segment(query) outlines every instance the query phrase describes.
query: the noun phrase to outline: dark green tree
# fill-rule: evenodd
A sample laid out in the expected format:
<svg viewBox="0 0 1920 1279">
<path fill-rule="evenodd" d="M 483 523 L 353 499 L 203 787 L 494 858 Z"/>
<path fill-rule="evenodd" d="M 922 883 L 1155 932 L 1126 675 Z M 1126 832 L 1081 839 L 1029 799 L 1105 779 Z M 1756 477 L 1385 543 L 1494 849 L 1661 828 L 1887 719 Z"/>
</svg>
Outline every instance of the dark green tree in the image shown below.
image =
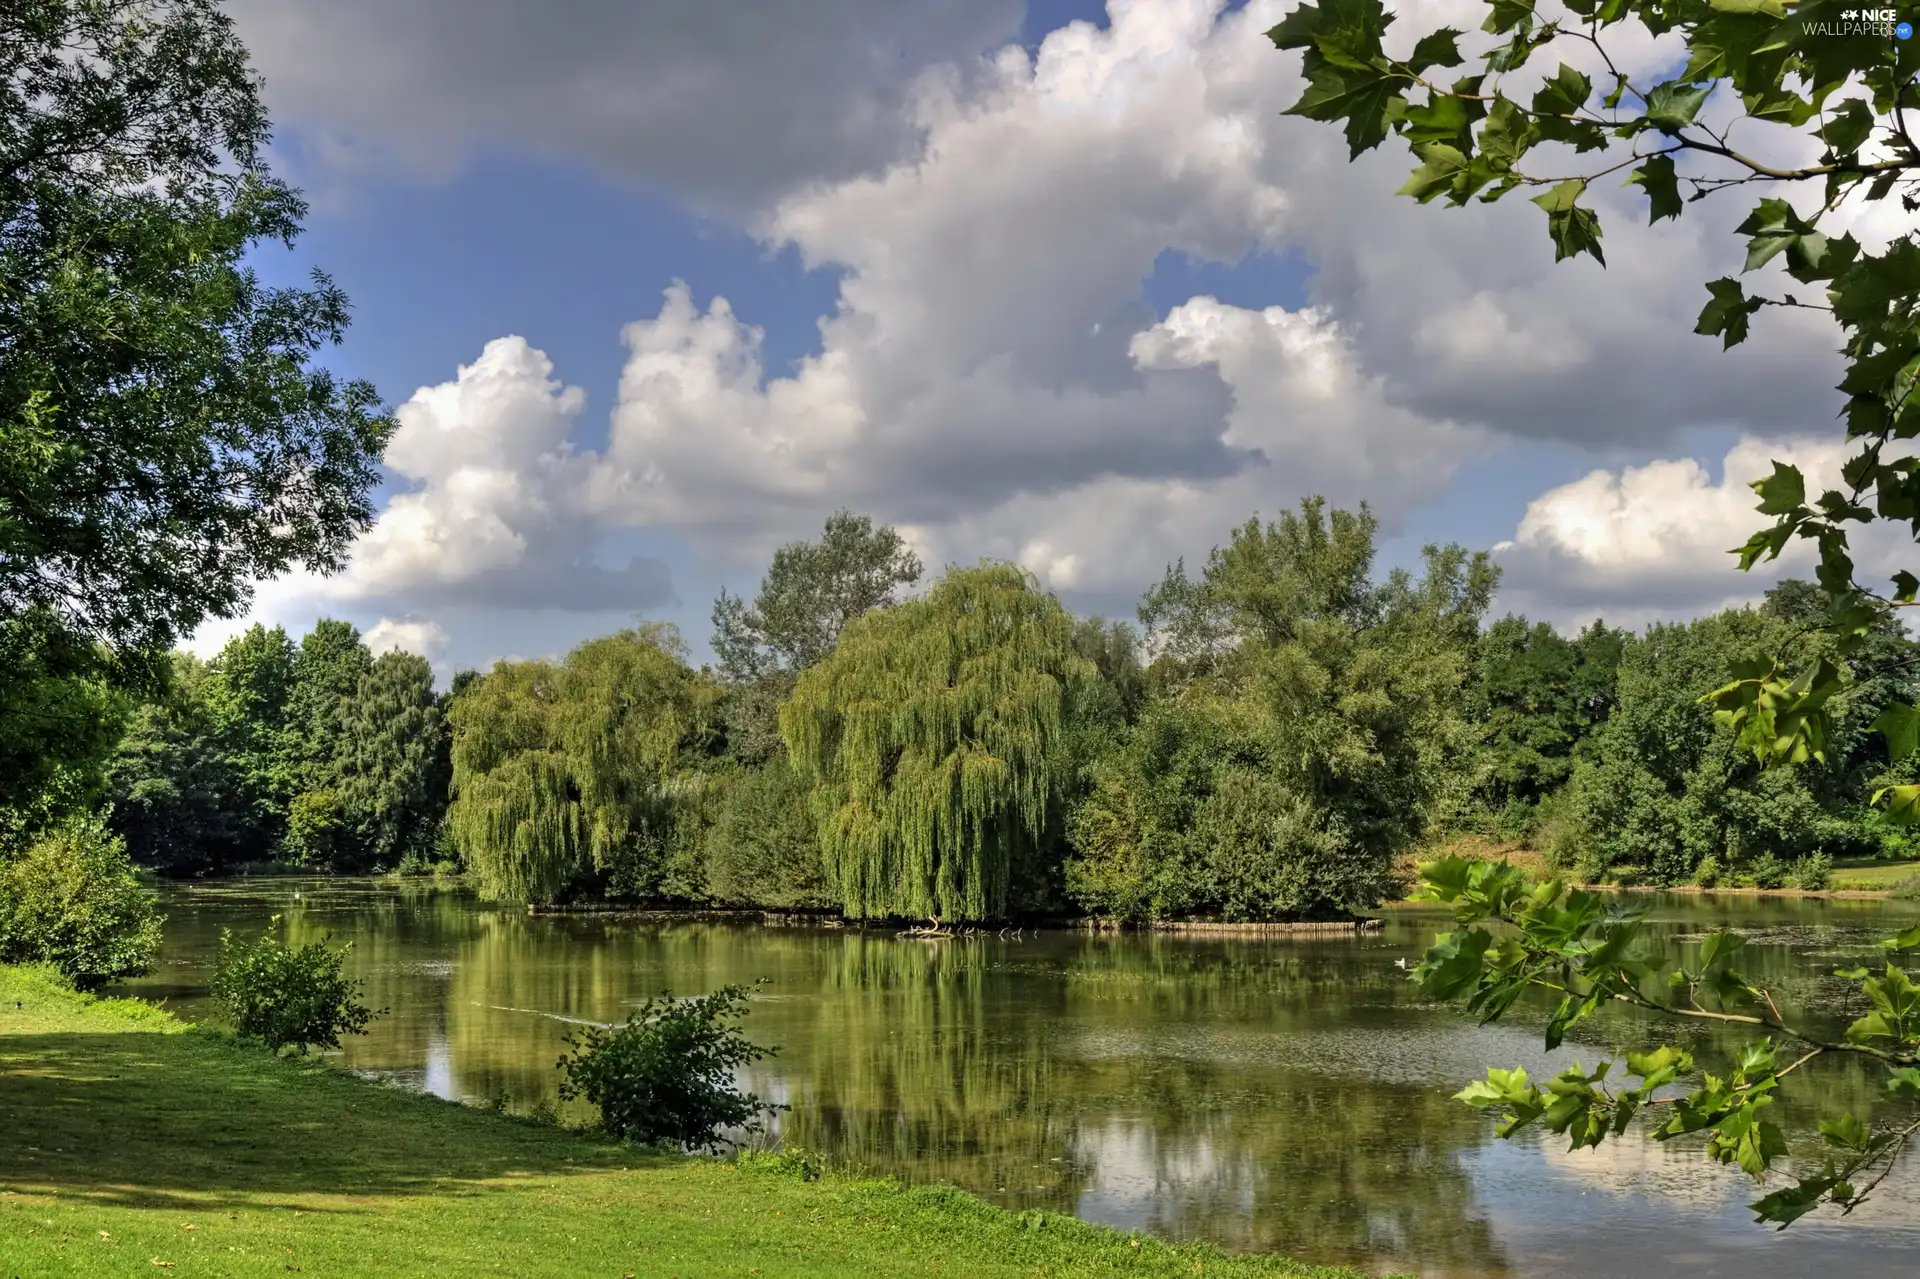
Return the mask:
<svg viewBox="0 0 1920 1279">
<path fill-rule="evenodd" d="M 247 839 L 257 859 L 273 857 L 284 833 L 287 806 L 298 791 L 298 779 L 288 762 L 288 711 L 296 685 L 296 647 L 283 628 L 256 625 L 228 642 L 211 663 L 205 693 L 209 730 L 218 749 L 238 779 L 245 804 Z"/>
<path fill-rule="evenodd" d="M 1533 806 L 1565 784 L 1577 755 L 1590 746 L 1594 732 L 1606 719 L 1615 701 L 1615 677 L 1627 635 L 1596 621 L 1571 640 L 1546 623 L 1528 624 L 1525 618 L 1509 615 L 1490 625 L 1480 639 L 1467 695 L 1467 713 L 1479 726 L 1485 746 L 1485 801 L 1496 811 Z"/>
<path fill-rule="evenodd" d="M 391 424 L 365 383 L 341 384 L 313 360 L 346 329 L 347 301 L 323 274 L 307 289 L 262 287 L 246 260 L 259 245 L 296 237 L 305 205 L 264 163 L 269 124 L 233 21 L 211 0 L 22 0 L 0 9 L 0 357 L 0 627 L 36 609 L 49 611 L 64 628 L 113 652 L 163 652 L 209 617 L 233 617 L 247 602 L 250 582 L 298 564 L 330 571 L 372 516 L 368 496 Z"/>
<path fill-rule="evenodd" d="M 130 702 L 88 645 L 60 626 L 50 614 L 38 610 L 0 625 L 0 858 L 65 813 L 81 810 L 99 795 L 103 768 L 129 714 Z"/>
<path fill-rule="evenodd" d="M 135 862 L 175 877 L 217 872 L 262 856 L 257 820 L 244 776 L 217 739 L 207 698 L 211 672 L 191 655 L 175 654 L 167 686 L 134 712 L 106 770 L 109 820 Z"/>
<path fill-rule="evenodd" d="M 1393 859 L 1423 830 L 1439 789 L 1472 743 L 1459 706 L 1479 623 L 1497 578 L 1486 556 L 1450 547 L 1427 547 L 1425 574 L 1372 580 L 1374 520 L 1366 510 L 1330 512 L 1310 498 L 1272 522 L 1250 520 L 1214 551 L 1197 582 L 1176 564 L 1142 602 L 1141 617 L 1162 649 L 1161 696 L 1144 711 L 1138 729 L 1098 768 L 1095 789 L 1074 813 L 1068 887 L 1078 900 L 1101 913 L 1132 917 L 1202 915 L 1263 919 L 1346 913 L 1376 903 L 1391 885 Z"/>
<path fill-rule="evenodd" d="M 390 652 L 377 658 L 339 709 L 340 739 L 347 748 L 336 765 L 339 800 L 349 815 L 364 864 L 392 867 L 410 852 L 424 854 L 431 849 L 445 808 L 448 782 L 447 727 L 427 660 L 411 653 Z"/>
<path fill-rule="evenodd" d="M 953 569 L 925 596 L 854 619 L 831 654 L 804 672 L 780 714 L 782 733 L 795 768 L 810 785 L 829 882 L 848 916 L 980 920 L 1004 917 L 1011 887 L 1037 856 L 1068 772 L 1065 746 L 1068 718 L 1081 686 L 1098 677 L 1092 664 L 1075 652 L 1073 619 L 1022 570 L 1006 563 Z"/>
<path fill-rule="evenodd" d="M 338 763 L 352 748 L 345 735 L 346 721 L 344 710 L 375 663 L 356 628 L 345 621 L 323 618 L 301 639 L 294 663 L 294 684 L 287 701 L 286 762 L 300 790 L 325 785 L 338 771 Z"/>
</svg>

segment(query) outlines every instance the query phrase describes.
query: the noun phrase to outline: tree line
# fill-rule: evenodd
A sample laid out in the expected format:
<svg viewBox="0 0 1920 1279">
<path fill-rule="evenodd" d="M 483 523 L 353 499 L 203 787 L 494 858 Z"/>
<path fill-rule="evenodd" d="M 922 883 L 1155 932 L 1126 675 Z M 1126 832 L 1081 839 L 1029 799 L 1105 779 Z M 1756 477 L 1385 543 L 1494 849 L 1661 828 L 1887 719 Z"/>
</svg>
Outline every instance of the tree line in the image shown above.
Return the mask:
<svg viewBox="0 0 1920 1279">
<path fill-rule="evenodd" d="M 953 566 L 932 583 L 894 530 L 842 511 L 817 539 L 781 548 L 751 601 L 723 594 L 714 609 L 716 663 L 696 669 L 673 629 L 653 623 L 584 642 L 560 660 L 504 661 L 437 694 L 425 660 L 402 652 L 373 657 L 350 625 L 329 619 L 299 640 L 256 626 L 205 663 L 176 654 L 167 693 L 136 708 L 104 766 L 103 809 L 137 861 L 168 874 L 217 874 L 264 860 L 339 872 L 463 867 L 487 896 L 514 901 L 627 900 L 837 910 L 852 918 L 975 920 L 1089 914 L 1123 920 L 1329 918 L 1369 908 L 1395 892 L 1409 852 L 1468 834 L 1534 847 L 1587 880 L 1822 885 L 1832 858 L 1906 854 L 1912 838 L 1867 802 L 1875 789 L 1907 778 L 1871 727 L 1886 702 L 1912 696 L 1914 643 L 1891 621 L 1845 660 L 1850 678 L 1825 766 L 1763 771 L 1703 702 L 1732 661 L 1822 639 L 1819 588 L 1789 580 L 1759 605 L 1632 633 L 1597 622 L 1570 636 L 1516 615 L 1487 621 L 1498 573 L 1485 553 L 1429 546 L 1418 571 L 1375 572 L 1377 518 L 1312 500 L 1234 529 L 1196 572 L 1178 563 L 1141 600 L 1138 624 L 1074 616 L 1016 565 Z"/>
</svg>

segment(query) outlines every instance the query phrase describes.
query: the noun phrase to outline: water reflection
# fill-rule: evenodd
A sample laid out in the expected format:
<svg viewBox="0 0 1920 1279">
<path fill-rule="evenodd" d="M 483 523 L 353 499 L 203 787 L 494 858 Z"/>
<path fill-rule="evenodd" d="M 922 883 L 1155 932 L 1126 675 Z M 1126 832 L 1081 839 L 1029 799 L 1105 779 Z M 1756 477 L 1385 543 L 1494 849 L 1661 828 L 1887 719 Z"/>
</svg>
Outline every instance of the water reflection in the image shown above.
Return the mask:
<svg viewBox="0 0 1920 1279">
<path fill-rule="evenodd" d="M 1639 1041 L 1644 1026 L 1619 1009 L 1549 1059 L 1529 1022 L 1481 1029 L 1421 1000 L 1393 961 L 1415 954 L 1440 921 L 1397 911 L 1384 931 L 1358 940 L 1270 941 L 1064 934 L 926 941 L 841 930 L 768 929 L 706 922 L 530 917 L 447 891 L 335 881 L 262 881 L 174 890 L 162 970 L 135 988 L 195 1016 L 221 927 L 257 929 L 279 913 L 292 937 L 349 940 L 370 1002 L 391 1012 L 340 1054 L 347 1066 L 444 1096 L 529 1110 L 557 1103 L 555 1062 L 578 1023 L 615 1021 L 662 988 L 689 994 L 762 978 L 748 1029 L 782 1052 L 753 1069 L 750 1086 L 793 1107 L 779 1118 L 779 1139 L 913 1179 L 953 1181 L 1012 1207 L 1041 1207 L 1176 1237 L 1434 1275 L 1636 1275 L 1668 1271 L 1681 1243 L 1708 1274 L 1791 1275 L 1840 1264 L 1856 1275 L 1911 1274 L 1920 1203 L 1903 1190 L 1842 1225 L 1801 1224 L 1783 1241 L 1745 1223 L 1749 1188 L 1690 1152 L 1642 1143 L 1568 1156 L 1555 1145 L 1496 1143 L 1486 1121 L 1447 1098 L 1487 1062 L 1547 1070 Z M 1676 939 L 1732 923 L 1751 935 L 1747 967 L 1795 1003 L 1835 1022 L 1846 1014 L 1827 970 L 1889 927 L 1905 906 L 1689 897 L 1655 902 L 1657 926 Z M 1823 1099 L 1867 1105 L 1876 1081 L 1843 1062 L 1818 1075 Z M 1687 1028 L 1702 1050 L 1714 1050 L 1716 1027 Z M 1804 1129 L 1811 1116 L 1783 1105 L 1783 1120 Z"/>
</svg>

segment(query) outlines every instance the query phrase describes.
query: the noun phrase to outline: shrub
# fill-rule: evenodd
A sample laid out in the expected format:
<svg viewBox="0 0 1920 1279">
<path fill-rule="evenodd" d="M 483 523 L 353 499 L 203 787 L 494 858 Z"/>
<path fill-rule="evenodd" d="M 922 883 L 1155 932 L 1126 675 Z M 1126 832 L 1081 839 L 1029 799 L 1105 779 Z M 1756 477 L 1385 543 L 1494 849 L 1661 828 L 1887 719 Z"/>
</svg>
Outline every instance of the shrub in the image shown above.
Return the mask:
<svg viewBox="0 0 1920 1279">
<path fill-rule="evenodd" d="M 1797 859 L 1792 865 L 1789 876 L 1794 887 L 1808 891 L 1820 891 L 1828 888 L 1831 881 L 1833 866 L 1832 858 L 1826 852 L 1816 852 Z"/>
<path fill-rule="evenodd" d="M 266 933 L 253 942 L 239 941 L 223 929 L 220 954 L 212 986 L 213 996 L 242 1038 L 259 1041 L 274 1052 L 292 1044 L 304 1055 L 312 1048 L 336 1049 L 342 1033 L 362 1034 L 376 1013 L 359 1002 L 360 982 L 346 978 L 341 970 L 351 945 L 334 949 L 321 942 L 290 948 Z"/>
<path fill-rule="evenodd" d="M 1789 865 L 1769 850 L 1750 862 L 1746 872 L 1746 877 L 1752 886 L 1763 889 L 1777 889 L 1785 886 L 1790 873 Z"/>
<path fill-rule="evenodd" d="M 158 949 L 161 919 L 153 895 L 136 880 L 123 840 L 110 834 L 99 817 L 73 817 L 39 837 L 18 856 L 0 866 L 0 961 L 41 962 L 56 966 L 78 989 L 91 990 L 119 977 L 148 972 Z"/>
<path fill-rule="evenodd" d="M 1716 887 L 1720 883 L 1723 873 L 1722 864 L 1716 856 L 1709 854 L 1696 866 L 1693 879 L 1695 885 L 1704 889 Z"/>
<path fill-rule="evenodd" d="M 602 1129 L 617 1137 L 641 1143 L 670 1143 L 685 1149 L 713 1150 L 732 1143 L 718 1132 L 725 1128 L 760 1131 L 759 1115 L 771 1109 L 754 1094 L 740 1092 L 733 1079 L 736 1067 L 772 1056 L 776 1050 L 751 1044 L 734 1022 L 745 1014 L 746 989 L 732 984 L 708 995 L 675 1001 L 668 993 L 648 1000 L 619 1027 L 591 1028 L 567 1039 L 570 1051 L 557 1062 L 564 1076 L 558 1092 L 563 1100 L 584 1098 L 600 1109 Z"/>
</svg>

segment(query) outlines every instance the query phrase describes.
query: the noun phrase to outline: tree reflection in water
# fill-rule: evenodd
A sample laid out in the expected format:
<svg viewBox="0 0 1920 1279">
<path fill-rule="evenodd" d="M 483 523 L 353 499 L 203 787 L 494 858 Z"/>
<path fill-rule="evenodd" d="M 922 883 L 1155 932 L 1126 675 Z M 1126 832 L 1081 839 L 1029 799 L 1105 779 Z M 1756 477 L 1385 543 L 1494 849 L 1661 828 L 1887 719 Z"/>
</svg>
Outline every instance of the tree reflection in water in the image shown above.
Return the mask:
<svg viewBox="0 0 1920 1279">
<path fill-rule="evenodd" d="M 1639 1027 L 1628 1015 L 1598 1018 L 1586 1042 L 1545 1058 L 1531 1022 L 1482 1030 L 1420 999 L 1393 960 L 1414 954 L 1441 921 L 1398 915 L 1382 933 L 1359 939 L 1296 941 L 1050 933 L 928 941 L 867 932 L 605 917 L 533 918 L 452 892 L 338 881 L 262 881 L 173 891 L 163 969 L 135 990 L 160 993 L 194 1016 L 221 925 L 259 930 L 277 912 L 293 939 L 350 941 L 369 1004 L 393 1010 L 342 1054 L 347 1066 L 518 1112 L 553 1105 L 563 1039 L 578 1020 L 613 1022 L 660 989 L 691 994 L 766 977 L 745 1028 L 782 1053 L 751 1071 L 749 1087 L 792 1104 L 777 1122 L 781 1141 L 911 1180 L 954 1182 L 1010 1206 L 1043 1208 L 1226 1246 L 1447 1275 L 1517 1273 L 1513 1185 L 1547 1216 L 1576 1225 L 1593 1211 L 1587 1193 L 1630 1197 L 1638 1180 L 1711 1179 L 1660 1198 L 1647 1221 L 1671 1232 L 1675 1212 L 1723 1232 L 1738 1226 L 1740 1190 L 1700 1160 L 1651 1159 L 1644 1173 L 1495 1144 L 1486 1120 L 1449 1097 L 1488 1061 L 1543 1069 L 1633 1043 Z M 1799 1004 L 1821 1010 L 1840 937 L 1877 934 L 1882 914 L 1850 904 L 1695 901 L 1666 904 L 1661 927 L 1677 939 L 1734 920 L 1757 932 L 1747 966 Z M 1824 1081 L 1829 1097 L 1867 1098 L 1875 1082 L 1846 1062 Z M 1600 1241 L 1577 1237 L 1573 1254 L 1598 1264 Z"/>
</svg>

